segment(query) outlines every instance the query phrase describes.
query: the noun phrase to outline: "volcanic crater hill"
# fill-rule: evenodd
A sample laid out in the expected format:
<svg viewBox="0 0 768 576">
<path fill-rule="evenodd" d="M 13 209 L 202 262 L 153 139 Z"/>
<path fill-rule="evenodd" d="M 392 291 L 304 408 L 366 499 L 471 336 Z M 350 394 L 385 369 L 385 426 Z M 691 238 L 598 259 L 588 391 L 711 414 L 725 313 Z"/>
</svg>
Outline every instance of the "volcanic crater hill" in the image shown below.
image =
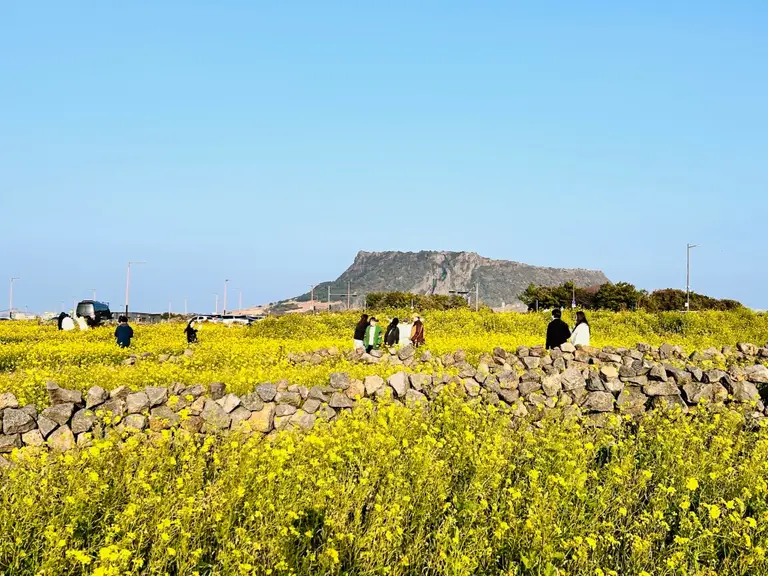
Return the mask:
<svg viewBox="0 0 768 576">
<path fill-rule="evenodd" d="M 535 266 L 512 261 L 489 259 L 472 252 L 423 251 L 415 252 L 370 252 L 360 251 L 351 266 L 334 281 L 318 284 L 315 289 L 315 300 L 326 301 L 329 285 L 333 301 L 344 301 L 349 284 L 358 297 L 351 299 L 354 304 L 361 305 L 367 293 L 396 291 L 424 294 L 447 294 L 451 291 L 469 291 L 474 295 L 475 283 L 479 285 L 480 301 L 492 307 L 522 305 L 518 297 L 530 284 L 552 286 L 571 281 L 580 287 L 595 286 L 609 281 L 604 273 L 596 270 L 555 268 Z M 305 302 L 311 299 L 310 292 L 292 299 L 296 302 Z"/>
</svg>

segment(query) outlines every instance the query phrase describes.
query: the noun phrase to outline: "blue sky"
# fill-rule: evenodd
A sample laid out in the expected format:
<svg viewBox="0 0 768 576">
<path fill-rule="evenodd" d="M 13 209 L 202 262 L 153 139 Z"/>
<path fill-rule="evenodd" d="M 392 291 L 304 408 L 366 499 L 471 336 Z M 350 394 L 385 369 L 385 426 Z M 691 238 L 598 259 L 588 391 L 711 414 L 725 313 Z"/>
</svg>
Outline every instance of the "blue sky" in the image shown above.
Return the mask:
<svg viewBox="0 0 768 576">
<path fill-rule="evenodd" d="M 122 306 L 127 260 L 147 260 L 132 276 L 132 309 L 181 309 L 185 296 L 190 309 L 209 312 L 229 277 L 231 304 L 242 287 L 244 304 L 258 304 L 305 292 L 311 283 L 336 278 L 360 250 L 462 250 L 539 265 L 595 268 L 644 288 L 685 287 L 685 243 L 693 241 L 692 287 L 697 291 L 768 309 L 765 232 L 768 174 L 768 3 L 756 1 L 536 2 L 283 2 L 167 0 L 124 2 L 4 2 L 0 8 L 0 277 L 20 276 L 14 305 L 42 312 L 91 294 Z"/>
</svg>

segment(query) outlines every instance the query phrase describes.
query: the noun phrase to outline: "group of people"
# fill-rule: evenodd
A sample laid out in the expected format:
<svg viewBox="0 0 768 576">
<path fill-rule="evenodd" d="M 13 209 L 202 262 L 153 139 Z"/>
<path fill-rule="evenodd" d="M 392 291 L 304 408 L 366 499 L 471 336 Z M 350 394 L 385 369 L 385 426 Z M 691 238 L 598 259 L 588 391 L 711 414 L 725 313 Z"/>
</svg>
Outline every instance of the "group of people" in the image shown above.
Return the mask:
<svg viewBox="0 0 768 576">
<path fill-rule="evenodd" d="M 373 350 L 381 347 L 382 343 L 389 347 L 398 345 L 401 341 L 400 322 L 397 317 L 393 318 L 383 333 L 377 318 L 363 313 L 354 330 L 353 342 L 355 350 L 364 350 L 369 353 Z M 425 334 L 423 321 L 420 316 L 414 315 L 408 340 L 415 347 L 422 346 L 425 342 Z"/>
<path fill-rule="evenodd" d="M 552 321 L 548 324 L 546 339 L 546 349 L 552 349 L 557 348 L 569 341 L 574 345 L 581 345 L 588 346 L 590 342 L 590 326 L 584 312 L 580 311 L 576 313 L 576 324 L 572 331 L 566 322 L 561 319 L 562 314 L 560 309 L 554 309 L 552 312 Z"/>
</svg>

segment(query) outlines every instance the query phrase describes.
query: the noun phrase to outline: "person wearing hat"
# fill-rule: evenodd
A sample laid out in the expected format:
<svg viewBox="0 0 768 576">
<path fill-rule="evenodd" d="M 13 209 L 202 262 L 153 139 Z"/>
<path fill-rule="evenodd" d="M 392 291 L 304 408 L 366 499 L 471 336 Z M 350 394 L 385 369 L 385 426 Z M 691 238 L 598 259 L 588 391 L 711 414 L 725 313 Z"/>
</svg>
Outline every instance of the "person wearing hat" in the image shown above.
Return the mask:
<svg viewBox="0 0 768 576">
<path fill-rule="evenodd" d="M 425 342 L 424 328 L 422 320 L 418 315 L 414 315 L 413 319 L 414 323 L 411 329 L 411 333 L 410 340 L 414 347 L 418 347 L 424 344 Z"/>
<path fill-rule="evenodd" d="M 381 346 L 382 340 L 382 328 L 377 324 L 378 320 L 374 317 L 371 317 L 369 321 L 369 325 L 365 332 L 364 341 L 364 345 L 367 353 L 370 353 L 372 349 L 377 349 Z"/>
</svg>

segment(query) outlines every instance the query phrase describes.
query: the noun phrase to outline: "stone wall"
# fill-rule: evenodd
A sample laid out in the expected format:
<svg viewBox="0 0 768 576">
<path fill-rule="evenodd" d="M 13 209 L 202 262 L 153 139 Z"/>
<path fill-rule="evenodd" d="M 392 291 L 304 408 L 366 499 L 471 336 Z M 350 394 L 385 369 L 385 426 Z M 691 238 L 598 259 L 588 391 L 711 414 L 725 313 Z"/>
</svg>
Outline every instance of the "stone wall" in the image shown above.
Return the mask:
<svg viewBox="0 0 768 576">
<path fill-rule="evenodd" d="M 654 407 L 687 409 L 701 401 L 738 403 L 750 406 L 750 417 L 761 418 L 767 413 L 758 387 L 768 387 L 768 368 L 759 362 L 768 360 L 768 348 L 741 343 L 734 349 L 708 350 L 685 357 L 681 348 L 667 345 L 656 348 L 640 343 L 633 349 L 576 347 L 568 344 L 548 352 L 539 347 L 520 347 L 513 352 L 496 347 L 491 354 L 484 354 L 476 366 L 468 362 L 463 350 L 437 357 L 410 347 L 369 355 L 349 354 L 359 362 L 386 362 L 410 367 L 419 372 L 397 372 L 386 380 L 374 374 L 358 381 L 343 373 L 332 373 L 329 382 L 310 387 L 293 385 L 286 381 L 260 384 L 252 392 L 241 397 L 226 391 L 225 383 L 149 387 L 137 392 L 122 386 L 111 391 L 94 386 L 85 393 L 65 389 L 52 382 L 46 383 L 51 406 L 38 413 L 34 405 L 20 406 L 12 393 L 0 393 L 0 454 L 25 446 L 46 446 L 59 451 L 87 445 L 110 429 L 157 432 L 177 426 L 193 433 L 218 433 L 232 429 L 265 434 L 289 428 L 311 429 L 318 419 L 329 421 L 364 398 L 389 398 L 409 406 L 431 401 L 448 385 L 471 401 L 489 403 L 520 417 L 535 416 L 560 407 L 571 414 L 584 414 L 595 420 L 615 412 L 637 416 Z M 341 353 L 336 350 L 327 350 L 290 358 L 294 363 L 311 362 Z"/>
</svg>

